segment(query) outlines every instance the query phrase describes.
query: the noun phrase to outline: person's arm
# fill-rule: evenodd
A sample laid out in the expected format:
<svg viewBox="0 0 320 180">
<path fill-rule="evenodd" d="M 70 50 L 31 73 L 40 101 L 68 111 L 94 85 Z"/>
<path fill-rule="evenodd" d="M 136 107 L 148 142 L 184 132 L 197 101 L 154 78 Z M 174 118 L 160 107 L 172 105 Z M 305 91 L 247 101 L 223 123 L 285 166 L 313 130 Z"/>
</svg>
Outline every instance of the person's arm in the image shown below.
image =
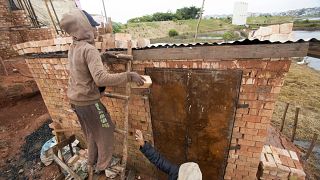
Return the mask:
<svg viewBox="0 0 320 180">
<path fill-rule="evenodd" d="M 173 164 L 162 156 L 159 152 L 154 149 L 150 143 L 144 141 L 143 138 L 142 134 L 140 130 L 137 130 L 136 133 L 136 138 L 139 143 L 140 147 L 140 150 L 148 160 L 156 166 L 156 167 L 170 176 L 170 179 L 177 179 L 178 177 L 179 170 L 179 166 Z"/>
<path fill-rule="evenodd" d="M 89 49 L 86 55 L 86 61 L 90 72 L 97 86 L 114 86 L 122 84 L 126 82 L 131 81 L 135 82 L 139 85 L 143 85 L 143 79 L 141 76 L 134 72 L 127 72 L 111 74 L 107 72 L 107 71 L 103 65 L 99 52 L 95 49 Z"/>
</svg>

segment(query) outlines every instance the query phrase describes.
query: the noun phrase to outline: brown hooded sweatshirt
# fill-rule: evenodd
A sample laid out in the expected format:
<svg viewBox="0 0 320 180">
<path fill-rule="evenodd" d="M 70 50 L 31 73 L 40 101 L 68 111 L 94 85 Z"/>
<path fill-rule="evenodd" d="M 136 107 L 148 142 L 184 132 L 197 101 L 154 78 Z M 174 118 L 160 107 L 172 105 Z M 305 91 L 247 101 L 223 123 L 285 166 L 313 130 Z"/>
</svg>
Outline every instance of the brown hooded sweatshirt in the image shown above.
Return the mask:
<svg viewBox="0 0 320 180">
<path fill-rule="evenodd" d="M 68 88 L 67 95 L 70 100 L 71 104 L 82 106 L 93 104 L 99 101 L 101 95 L 98 88 L 100 86 L 115 86 L 124 83 L 128 81 L 128 76 L 126 72 L 122 73 L 113 74 L 109 74 L 103 65 L 100 55 L 99 51 L 91 44 L 94 44 L 94 34 L 91 26 L 88 20 L 85 15 L 80 9 L 76 9 L 64 15 L 61 21 L 61 28 L 74 38 L 73 44 L 71 46 L 68 53 L 69 69 L 70 76 Z"/>
</svg>

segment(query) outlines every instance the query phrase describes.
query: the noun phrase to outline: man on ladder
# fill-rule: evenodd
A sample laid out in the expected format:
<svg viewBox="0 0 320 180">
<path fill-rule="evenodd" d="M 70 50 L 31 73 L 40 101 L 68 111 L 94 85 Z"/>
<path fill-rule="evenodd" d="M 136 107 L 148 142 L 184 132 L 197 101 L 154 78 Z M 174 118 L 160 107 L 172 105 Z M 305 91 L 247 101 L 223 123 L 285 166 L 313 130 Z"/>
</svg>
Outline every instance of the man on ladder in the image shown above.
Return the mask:
<svg viewBox="0 0 320 180">
<path fill-rule="evenodd" d="M 74 40 L 68 53 L 69 69 L 70 77 L 68 87 L 67 95 L 70 100 L 71 105 L 77 115 L 79 120 L 88 145 L 88 165 L 89 179 L 92 179 L 94 166 L 97 171 L 104 171 L 109 167 L 112 156 L 112 152 L 114 141 L 114 134 L 115 127 L 108 112 L 104 106 L 100 101 L 100 95 L 99 87 L 108 86 L 114 86 L 126 83 L 127 82 L 134 82 L 140 86 L 144 84 L 144 78 L 135 72 L 126 72 L 114 74 L 109 74 L 103 65 L 99 52 L 94 45 L 94 39 L 97 34 L 96 26 L 100 26 L 89 14 L 79 9 L 73 11 L 64 15 L 61 21 L 61 26 L 63 30 L 73 37 Z"/>
</svg>

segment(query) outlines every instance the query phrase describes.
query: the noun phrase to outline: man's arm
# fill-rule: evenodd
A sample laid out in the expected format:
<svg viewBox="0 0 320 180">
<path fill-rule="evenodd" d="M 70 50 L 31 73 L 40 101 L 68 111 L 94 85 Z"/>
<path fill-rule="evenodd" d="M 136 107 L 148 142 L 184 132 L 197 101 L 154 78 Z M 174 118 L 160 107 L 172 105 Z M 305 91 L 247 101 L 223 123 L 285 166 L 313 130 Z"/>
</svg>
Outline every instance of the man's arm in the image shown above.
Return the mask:
<svg viewBox="0 0 320 180">
<path fill-rule="evenodd" d="M 156 167 L 170 176 L 170 179 L 176 179 L 178 178 L 179 168 L 178 166 L 173 164 L 166 159 L 157 151 L 152 147 L 152 145 L 147 142 L 146 141 L 143 147 L 140 147 L 140 150 L 149 161 L 153 163 Z"/>
<path fill-rule="evenodd" d="M 138 142 L 140 146 L 140 150 L 148 160 L 152 163 L 159 169 L 169 175 L 170 180 L 172 179 L 176 180 L 178 178 L 179 168 L 178 166 L 173 164 L 166 159 L 157 151 L 152 147 L 152 145 L 147 142 L 145 142 L 141 131 L 140 130 L 136 130 L 136 139 Z"/>
<path fill-rule="evenodd" d="M 134 72 L 127 72 L 111 74 L 107 72 L 107 71 L 103 65 L 99 52 L 95 49 L 89 49 L 86 55 L 86 61 L 90 72 L 97 86 L 114 86 L 122 84 L 126 82 L 131 81 L 135 82 L 139 85 L 143 85 L 143 79 L 141 76 Z"/>
</svg>

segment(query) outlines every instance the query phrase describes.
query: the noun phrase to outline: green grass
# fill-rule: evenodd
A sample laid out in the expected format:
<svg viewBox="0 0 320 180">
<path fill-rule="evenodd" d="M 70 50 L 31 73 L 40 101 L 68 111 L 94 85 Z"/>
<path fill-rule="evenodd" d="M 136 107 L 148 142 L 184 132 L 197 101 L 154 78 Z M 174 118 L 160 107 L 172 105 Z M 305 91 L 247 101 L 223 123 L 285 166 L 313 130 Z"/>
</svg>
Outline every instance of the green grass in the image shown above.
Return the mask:
<svg viewBox="0 0 320 180">
<path fill-rule="evenodd" d="M 294 18 L 295 17 L 285 16 L 261 16 L 257 17 L 248 17 L 247 22 L 247 24 L 278 24 L 290 22 L 293 22 Z"/>
</svg>

